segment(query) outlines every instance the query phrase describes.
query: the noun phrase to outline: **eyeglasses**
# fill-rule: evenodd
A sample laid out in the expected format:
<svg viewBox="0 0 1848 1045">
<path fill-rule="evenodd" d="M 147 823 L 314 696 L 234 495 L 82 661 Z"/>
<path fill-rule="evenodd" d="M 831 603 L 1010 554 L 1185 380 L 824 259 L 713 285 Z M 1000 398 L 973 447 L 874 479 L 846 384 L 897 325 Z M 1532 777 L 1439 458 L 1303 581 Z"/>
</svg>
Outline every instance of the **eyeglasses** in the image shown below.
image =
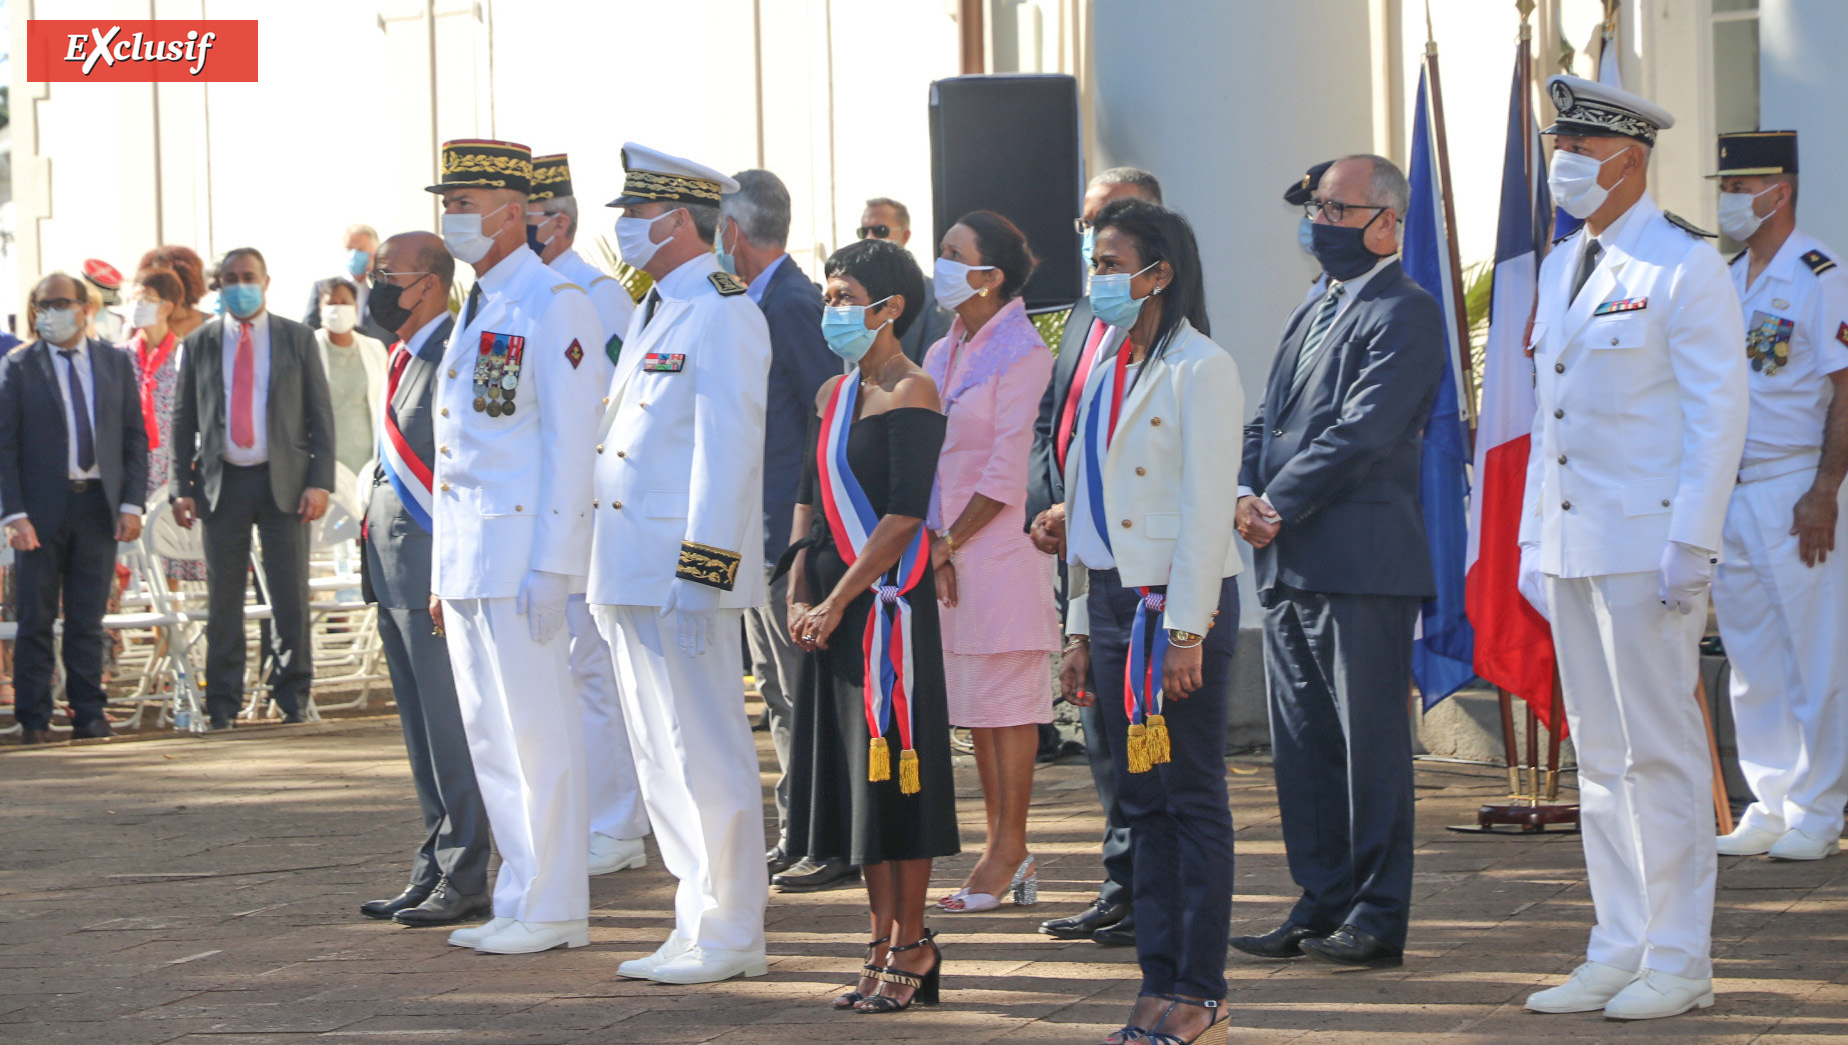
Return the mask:
<svg viewBox="0 0 1848 1045">
<path fill-rule="evenodd" d="M 41 310 L 58 311 L 68 310 L 78 306 L 79 302 L 69 298 L 56 298 L 52 299 L 41 299 L 33 303 L 34 307 Z"/>
<path fill-rule="evenodd" d="M 1340 224 L 1348 210 L 1370 210 L 1376 213 L 1391 209 L 1386 206 L 1347 204 L 1332 200 L 1319 200 L 1311 199 L 1303 205 L 1305 217 L 1313 220 L 1320 214 L 1326 215 L 1331 222 Z"/>
<path fill-rule="evenodd" d="M 368 274 L 369 280 L 375 284 L 385 282 L 388 277 L 401 276 L 416 276 L 431 275 L 431 273 L 414 271 L 389 272 L 383 270 L 373 269 Z"/>
<path fill-rule="evenodd" d="M 885 239 L 890 237 L 892 230 L 888 225 L 880 224 L 878 225 L 862 226 L 856 229 L 857 238 L 863 240 L 869 237 L 880 239 Z"/>
</svg>

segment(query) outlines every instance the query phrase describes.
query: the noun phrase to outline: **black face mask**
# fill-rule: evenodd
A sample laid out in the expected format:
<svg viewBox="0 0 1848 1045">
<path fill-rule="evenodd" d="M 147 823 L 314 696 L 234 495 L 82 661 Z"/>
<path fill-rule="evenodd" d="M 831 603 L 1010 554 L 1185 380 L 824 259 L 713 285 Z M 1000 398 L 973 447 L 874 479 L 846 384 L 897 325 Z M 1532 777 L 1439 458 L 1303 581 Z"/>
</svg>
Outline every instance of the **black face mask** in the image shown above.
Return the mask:
<svg viewBox="0 0 1848 1045">
<path fill-rule="evenodd" d="M 529 223 L 526 227 L 526 244 L 534 253 L 542 256 L 547 244 L 538 237 L 538 230 L 540 226 Z"/>
<path fill-rule="evenodd" d="M 411 316 L 411 310 L 400 305 L 400 299 L 405 289 L 393 283 L 388 279 L 381 279 L 373 285 L 368 300 L 368 310 L 372 319 L 387 330 L 397 332 Z"/>
<path fill-rule="evenodd" d="M 1356 227 L 1322 224 L 1312 225 L 1312 252 L 1327 274 L 1335 280 L 1344 281 L 1363 275 L 1382 257 L 1364 246 L 1364 234 L 1372 223 L 1371 219 L 1366 226 Z M 1382 211 L 1375 214 L 1374 219 L 1379 217 Z"/>
</svg>

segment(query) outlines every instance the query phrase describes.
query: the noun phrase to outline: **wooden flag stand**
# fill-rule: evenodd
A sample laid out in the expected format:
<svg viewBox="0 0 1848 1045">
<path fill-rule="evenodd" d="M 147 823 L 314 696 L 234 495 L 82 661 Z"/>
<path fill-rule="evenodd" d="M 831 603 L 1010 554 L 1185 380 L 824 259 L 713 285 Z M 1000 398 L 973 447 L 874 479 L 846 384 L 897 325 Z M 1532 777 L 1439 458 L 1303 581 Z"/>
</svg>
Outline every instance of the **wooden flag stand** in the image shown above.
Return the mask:
<svg viewBox="0 0 1848 1045">
<path fill-rule="evenodd" d="M 1511 694 L 1498 687 L 1504 748 L 1510 788 L 1509 800 L 1502 804 L 1485 804 L 1478 809 L 1476 825 L 1450 825 L 1448 830 L 1464 833 L 1498 834 L 1577 833 L 1579 806 L 1559 803 L 1561 733 L 1557 730 L 1548 730 L 1547 755 L 1544 769 L 1539 761 L 1539 719 L 1531 704 L 1526 705 L 1526 748 L 1524 761 L 1518 752 Z M 1552 693 L 1551 721 L 1557 723 L 1563 720 L 1563 705 L 1557 675 Z"/>
</svg>

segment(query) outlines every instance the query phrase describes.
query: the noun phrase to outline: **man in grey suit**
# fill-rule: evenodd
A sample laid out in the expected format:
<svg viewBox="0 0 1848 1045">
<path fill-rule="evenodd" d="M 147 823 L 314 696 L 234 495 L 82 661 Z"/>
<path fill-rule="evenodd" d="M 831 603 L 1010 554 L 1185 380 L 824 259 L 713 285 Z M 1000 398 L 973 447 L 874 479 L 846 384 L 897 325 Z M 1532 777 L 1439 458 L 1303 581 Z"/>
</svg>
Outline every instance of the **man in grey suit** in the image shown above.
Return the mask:
<svg viewBox="0 0 1848 1045">
<path fill-rule="evenodd" d="M 388 364 L 386 415 L 381 418 L 377 468 L 371 478 L 363 532 L 365 585 L 368 599 L 377 603 L 379 628 L 425 828 L 407 887 L 396 897 L 362 904 L 362 914 L 414 926 L 448 925 L 489 911 L 488 879 L 489 832 L 457 697 L 448 648 L 430 613 L 432 463 L 436 454 L 431 402 L 454 319 L 447 309 L 455 263 L 440 237 L 428 232 L 408 232 L 389 238 L 377 252 L 371 300 L 376 314 L 398 331 Z"/>
<path fill-rule="evenodd" d="M 1287 324 L 1260 409 L 1245 431 L 1237 530 L 1256 550 L 1257 591 L 1265 611 L 1265 647 L 1275 768 L 1288 865 L 1302 895 L 1286 923 L 1270 933 L 1231 941 L 1241 951 L 1265 958 L 1310 957 L 1351 968 L 1400 966 L 1409 916 L 1413 853 L 1413 783 L 1408 702 L 1415 614 L 1435 589 L 1419 496 L 1422 436 L 1445 364 L 1442 318 L 1437 302 L 1406 275 L 1395 255 L 1410 188 L 1399 169 L 1383 157 L 1359 155 L 1335 161 L 1309 202 L 1315 255 L 1330 279 L 1325 294 L 1298 306 Z"/>
<path fill-rule="evenodd" d="M 102 687 L 105 615 L 118 542 L 138 538 L 146 493 L 148 443 L 133 362 L 113 345 L 83 336 L 92 311 L 82 285 L 65 273 L 52 273 L 41 280 L 31 296 L 31 321 L 39 338 L 0 357 L 0 517 L 15 555 L 19 630 L 15 664 L 16 714 L 25 744 L 46 743 L 53 706 L 54 630 L 62 606 L 64 671 L 74 737 L 106 737 L 113 734 L 104 716 L 105 693 Z"/>
<path fill-rule="evenodd" d="M 228 312 L 207 322 L 185 339 L 172 431 L 173 508 L 176 521 L 189 529 L 196 517 L 203 521 L 208 581 L 206 692 L 210 729 L 230 729 L 242 702 L 245 661 L 244 605 L 253 525 L 261 537 L 263 587 L 271 608 L 272 696 L 287 722 L 300 722 L 314 674 L 308 612 L 308 524 L 325 514 L 335 471 L 333 418 L 328 385 L 313 335 L 304 325 L 266 312 L 267 268 L 260 252 L 248 247 L 228 251 L 218 267 L 220 294 Z"/>
<path fill-rule="evenodd" d="M 947 311 L 938 306 L 927 269 L 922 310 L 900 341 L 903 353 L 915 363 L 921 365 L 929 348 L 948 332 L 954 317 Z M 866 202 L 856 236 L 860 239 L 889 239 L 907 246 L 912 234 L 909 209 L 901 202 L 885 197 L 876 197 Z M 927 253 L 933 257 L 936 252 L 933 248 Z"/>
</svg>

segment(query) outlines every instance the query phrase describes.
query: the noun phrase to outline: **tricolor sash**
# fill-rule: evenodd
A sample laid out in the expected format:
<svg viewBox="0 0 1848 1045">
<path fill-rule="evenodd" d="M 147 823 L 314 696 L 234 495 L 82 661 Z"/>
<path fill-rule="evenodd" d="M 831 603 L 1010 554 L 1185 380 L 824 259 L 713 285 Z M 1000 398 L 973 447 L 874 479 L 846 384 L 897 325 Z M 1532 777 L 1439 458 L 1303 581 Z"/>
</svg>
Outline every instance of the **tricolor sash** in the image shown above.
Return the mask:
<svg viewBox="0 0 1848 1045">
<path fill-rule="evenodd" d="M 893 567 L 871 589 L 877 597 L 868 613 L 862 644 L 864 660 L 864 705 L 869 735 L 869 782 L 890 779 L 890 757 L 886 736 L 896 719 L 900 743 L 900 790 L 904 795 L 920 791 L 919 765 L 913 745 L 911 699 L 914 683 L 912 633 L 913 611 L 906 595 L 922 580 L 930 564 L 927 530 L 921 526 Z M 820 500 L 832 537 L 844 562 L 854 564 L 880 519 L 848 464 L 848 436 L 855 414 L 862 378 L 856 372 L 839 381 L 823 412 L 817 454 Z"/>
<path fill-rule="evenodd" d="M 396 492 L 408 516 L 426 533 L 433 532 L 433 474 L 428 465 L 417 457 L 400 430 L 393 402 L 400 378 L 412 357 L 402 341 L 394 345 L 386 399 L 380 424 L 379 461 L 384 473 Z"/>
<path fill-rule="evenodd" d="M 1141 597 L 1133 621 L 1129 653 L 1125 665 L 1124 706 L 1129 725 L 1126 757 L 1130 773 L 1148 772 L 1154 764 L 1170 762 L 1170 744 L 1163 714 L 1162 670 L 1169 639 L 1164 625 L 1165 591 L 1146 586 L 1137 588 Z M 1103 465 L 1119 419 L 1127 384 L 1127 365 L 1134 348 L 1126 340 L 1118 351 L 1114 366 L 1103 374 L 1084 413 L 1083 458 L 1087 511 L 1078 524 L 1091 526 L 1106 549 L 1112 547 L 1104 503 Z"/>
</svg>

